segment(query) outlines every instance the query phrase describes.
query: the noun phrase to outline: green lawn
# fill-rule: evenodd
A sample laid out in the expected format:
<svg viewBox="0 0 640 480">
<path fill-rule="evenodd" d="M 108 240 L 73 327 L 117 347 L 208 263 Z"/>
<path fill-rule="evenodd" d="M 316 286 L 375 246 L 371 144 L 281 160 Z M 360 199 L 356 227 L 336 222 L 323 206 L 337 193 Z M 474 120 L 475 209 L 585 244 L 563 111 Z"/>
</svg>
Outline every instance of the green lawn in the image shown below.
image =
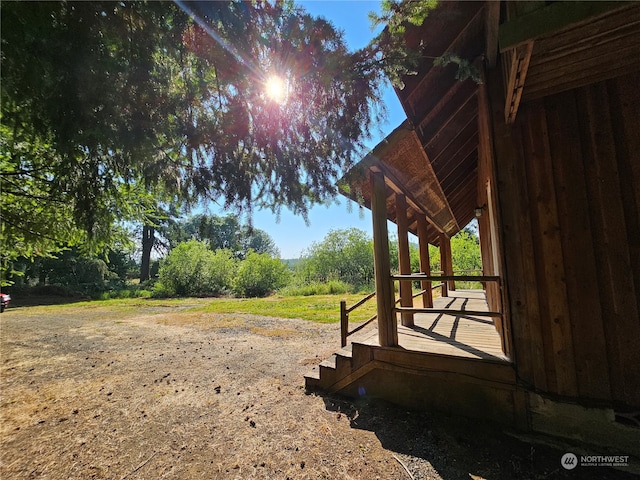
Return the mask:
<svg viewBox="0 0 640 480">
<path fill-rule="evenodd" d="M 340 319 L 340 300 L 345 299 L 349 308 L 365 296 L 361 294 L 339 294 L 337 295 L 291 296 L 272 296 L 265 298 L 254 298 L 246 299 L 225 297 L 221 298 L 183 298 L 167 299 L 131 298 L 85 301 L 68 304 L 43 306 L 32 306 L 31 309 L 42 309 L 42 313 L 65 309 L 83 310 L 98 315 L 105 310 L 116 311 L 124 317 L 135 316 L 138 312 L 153 313 L 162 313 L 168 308 L 186 312 L 244 313 L 286 318 L 296 318 L 323 323 L 337 323 Z M 350 315 L 350 322 L 357 322 L 366 320 L 376 313 L 375 297 L 367 302 Z"/>
<path fill-rule="evenodd" d="M 348 307 L 354 304 L 365 296 L 358 294 L 348 294 L 346 295 L 332 295 L 298 296 L 293 297 L 273 296 L 265 298 L 237 299 L 224 298 L 212 299 L 205 305 L 196 310 L 220 313 L 247 313 L 286 318 L 298 318 L 316 322 L 327 323 L 340 322 L 340 301 L 345 298 Z M 374 315 L 376 310 L 375 299 L 372 299 L 360 307 L 350 315 L 350 321 L 363 321 Z"/>
</svg>

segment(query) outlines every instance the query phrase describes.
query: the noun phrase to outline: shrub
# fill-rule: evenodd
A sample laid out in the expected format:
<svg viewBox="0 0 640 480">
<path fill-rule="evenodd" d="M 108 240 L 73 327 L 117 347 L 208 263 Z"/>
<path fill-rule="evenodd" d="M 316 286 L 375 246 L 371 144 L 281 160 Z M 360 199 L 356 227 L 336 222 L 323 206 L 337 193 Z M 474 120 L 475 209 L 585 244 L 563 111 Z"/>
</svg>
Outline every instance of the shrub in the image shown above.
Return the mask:
<svg viewBox="0 0 640 480">
<path fill-rule="evenodd" d="M 262 297 L 267 295 L 275 290 L 284 286 L 287 282 L 289 273 L 287 267 L 280 259 L 274 258 L 265 253 L 258 254 L 250 250 L 245 259 L 241 261 L 235 278 L 233 284 L 233 290 L 237 295 L 245 297 Z"/>
<path fill-rule="evenodd" d="M 299 284 L 311 284 L 316 282 L 325 283 L 336 279 L 358 288 L 371 285 L 374 279 L 373 242 L 364 231 L 354 228 L 343 230 L 331 230 L 321 243 L 313 243 L 296 267 L 296 277 Z"/>
<path fill-rule="evenodd" d="M 170 252 L 161 263 L 159 274 L 159 283 L 154 290 L 155 295 L 161 292 L 170 295 L 189 295 L 218 294 L 222 293 L 230 288 L 232 275 L 237 262 L 232 258 L 232 253 L 228 250 L 218 250 L 214 252 L 209 249 L 206 243 L 194 240 L 180 244 Z"/>
<path fill-rule="evenodd" d="M 156 281 L 153 285 L 151 293 L 152 298 L 165 298 L 171 296 L 175 294 L 175 292 L 171 290 L 160 281 Z"/>
</svg>

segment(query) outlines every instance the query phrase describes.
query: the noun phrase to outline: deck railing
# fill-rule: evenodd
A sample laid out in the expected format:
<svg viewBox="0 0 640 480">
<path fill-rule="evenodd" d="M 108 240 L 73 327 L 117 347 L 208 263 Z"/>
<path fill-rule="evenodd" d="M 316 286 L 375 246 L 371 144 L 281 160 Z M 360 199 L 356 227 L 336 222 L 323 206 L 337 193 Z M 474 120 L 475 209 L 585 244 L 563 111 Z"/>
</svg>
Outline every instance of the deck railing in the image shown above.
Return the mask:
<svg viewBox="0 0 640 480">
<path fill-rule="evenodd" d="M 349 332 L 349 314 L 372 298 L 376 296 L 376 292 L 374 291 L 352 306 L 347 309 L 346 300 L 341 300 L 340 305 L 341 338 L 341 346 L 344 347 L 347 345 L 347 338 L 351 335 L 361 330 L 372 322 L 378 317 L 374 315 L 362 324 L 357 327 L 353 330 Z"/>
<path fill-rule="evenodd" d="M 417 274 L 406 274 L 392 275 L 391 278 L 395 281 L 439 281 L 443 283 L 459 281 L 464 282 L 496 282 L 500 284 L 500 276 L 470 275 L 428 275 L 419 273 Z M 502 312 L 490 311 L 482 311 L 462 310 L 426 308 L 395 306 L 393 311 L 403 313 L 430 313 L 458 315 L 497 317 L 502 317 Z"/>
<path fill-rule="evenodd" d="M 454 270 L 453 273 L 454 275 L 461 274 L 481 274 L 483 270 L 471 269 L 469 270 Z M 441 288 L 441 297 L 442 295 L 443 289 L 446 285 L 445 281 L 440 283 L 432 284 L 431 288 L 432 292 L 438 288 Z M 445 273 L 442 271 L 431 271 L 432 275 L 436 275 L 440 276 Z M 448 289 L 455 290 L 455 281 L 451 281 Z M 425 293 L 427 290 L 422 290 L 417 294 L 413 295 L 413 299 L 414 298 Z M 480 280 L 476 280 L 474 275 L 474 281 L 482 282 Z M 399 299 L 395 302 L 398 303 Z"/>
<path fill-rule="evenodd" d="M 453 282 L 457 281 L 466 282 L 500 282 L 500 277 L 494 276 L 470 275 L 460 275 L 446 276 L 441 272 L 435 272 L 435 275 L 418 274 L 402 275 L 392 275 L 392 280 L 403 281 L 427 281 L 432 282 L 431 290 L 444 287 L 447 282 Z M 340 307 L 341 347 L 346 347 L 348 337 L 364 328 L 378 318 L 374 315 L 354 329 L 349 332 L 349 315 L 356 309 L 364 304 L 368 301 L 376 296 L 376 292 L 372 292 L 352 306 L 347 308 L 346 300 L 341 300 Z M 443 309 L 408 307 L 396 306 L 400 303 L 401 299 L 397 298 L 394 304 L 394 312 L 417 313 L 443 313 L 456 315 L 463 315 L 497 317 L 502 317 L 502 312 Z M 453 273 L 483 273 L 479 270 L 458 270 Z M 421 290 L 411 295 L 413 299 L 424 294 L 426 290 Z"/>
</svg>

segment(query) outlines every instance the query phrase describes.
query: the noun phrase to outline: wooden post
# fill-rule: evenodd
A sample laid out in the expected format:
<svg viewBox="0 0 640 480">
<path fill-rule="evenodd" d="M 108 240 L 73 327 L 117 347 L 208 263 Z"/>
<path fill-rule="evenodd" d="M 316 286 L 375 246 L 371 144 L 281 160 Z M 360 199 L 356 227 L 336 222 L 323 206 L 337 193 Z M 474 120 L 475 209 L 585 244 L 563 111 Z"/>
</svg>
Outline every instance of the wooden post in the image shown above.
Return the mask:
<svg viewBox="0 0 640 480">
<path fill-rule="evenodd" d="M 439 237 L 441 268 L 444 276 L 449 276 L 453 275 L 452 260 L 450 240 L 447 234 L 441 233 Z M 442 297 L 448 296 L 448 291 L 450 290 L 455 291 L 455 283 L 452 281 L 444 281 L 442 287 Z"/>
<path fill-rule="evenodd" d="M 396 218 L 398 238 L 399 274 L 411 274 L 411 266 L 408 237 L 409 231 L 408 232 L 407 204 L 405 194 L 396 193 Z M 412 281 L 399 281 L 400 305 L 403 307 L 413 307 L 412 286 Z M 414 315 L 410 312 L 403 312 L 401 315 L 401 322 L 403 326 L 413 327 L 414 323 Z"/>
<path fill-rule="evenodd" d="M 374 269 L 377 298 L 377 307 L 379 342 L 381 346 L 398 346 L 397 320 L 394 311 L 394 293 L 391 275 L 388 231 L 387 227 L 386 188 L 384 174 L 380 172 L 371 172 L 372 196 L 371 204 L 373 227 L 374 255 Z"/>
<path fill-rule="evenodd" d="M 446 248 L 447 256 L 447 271 L 446 275 L 453 276 L 453 272 L 452 253 L 451 246 L 450 237 L 446 236 L 446 242 L 447 250 Z M 455 281 L 451 279 L 448 283 L 448 291 L 455 291 L 456 289 Z"/>
<path fill-rule="evenodd" d="M 340 311 L 341 333 L 341 347 L 345 347 L 347 345 L 348 329 L 348 316 L 346 304 L 346 300 L 341 300 L 340 305 Z"/>
<path fill-rule="evenodd" d="M 428 226 L 426 217 L 422 216 L 417 216 L 417 223 L 419 242 L 419 248 L 420 266 L 421 272 L 431 276 L 428 242 L 427 238 L 428 232 Z M 432 282 L 428 281 L 421 281 L 421 287 L 424 291 L 422 296 L 423 298 L 423 308 L 433 308 Z"/>
</svg>

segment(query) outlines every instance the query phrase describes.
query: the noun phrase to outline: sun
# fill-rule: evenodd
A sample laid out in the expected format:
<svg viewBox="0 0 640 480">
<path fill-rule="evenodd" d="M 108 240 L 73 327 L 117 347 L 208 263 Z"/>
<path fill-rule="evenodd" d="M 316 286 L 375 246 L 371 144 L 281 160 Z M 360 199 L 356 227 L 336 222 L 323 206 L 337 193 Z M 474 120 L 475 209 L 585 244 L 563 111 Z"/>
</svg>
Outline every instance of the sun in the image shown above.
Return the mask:
<svg viewBox="0 0 640 480">
<path fill-rule="evenodd" d="M 286 83 L 282 78 L 275 75 L 271 75 L 265 83 L 265 90 L 266 94 L 271 100 L 276 102 L 281 103 L 285 100 L 286 96 Z"/>
</svg>

